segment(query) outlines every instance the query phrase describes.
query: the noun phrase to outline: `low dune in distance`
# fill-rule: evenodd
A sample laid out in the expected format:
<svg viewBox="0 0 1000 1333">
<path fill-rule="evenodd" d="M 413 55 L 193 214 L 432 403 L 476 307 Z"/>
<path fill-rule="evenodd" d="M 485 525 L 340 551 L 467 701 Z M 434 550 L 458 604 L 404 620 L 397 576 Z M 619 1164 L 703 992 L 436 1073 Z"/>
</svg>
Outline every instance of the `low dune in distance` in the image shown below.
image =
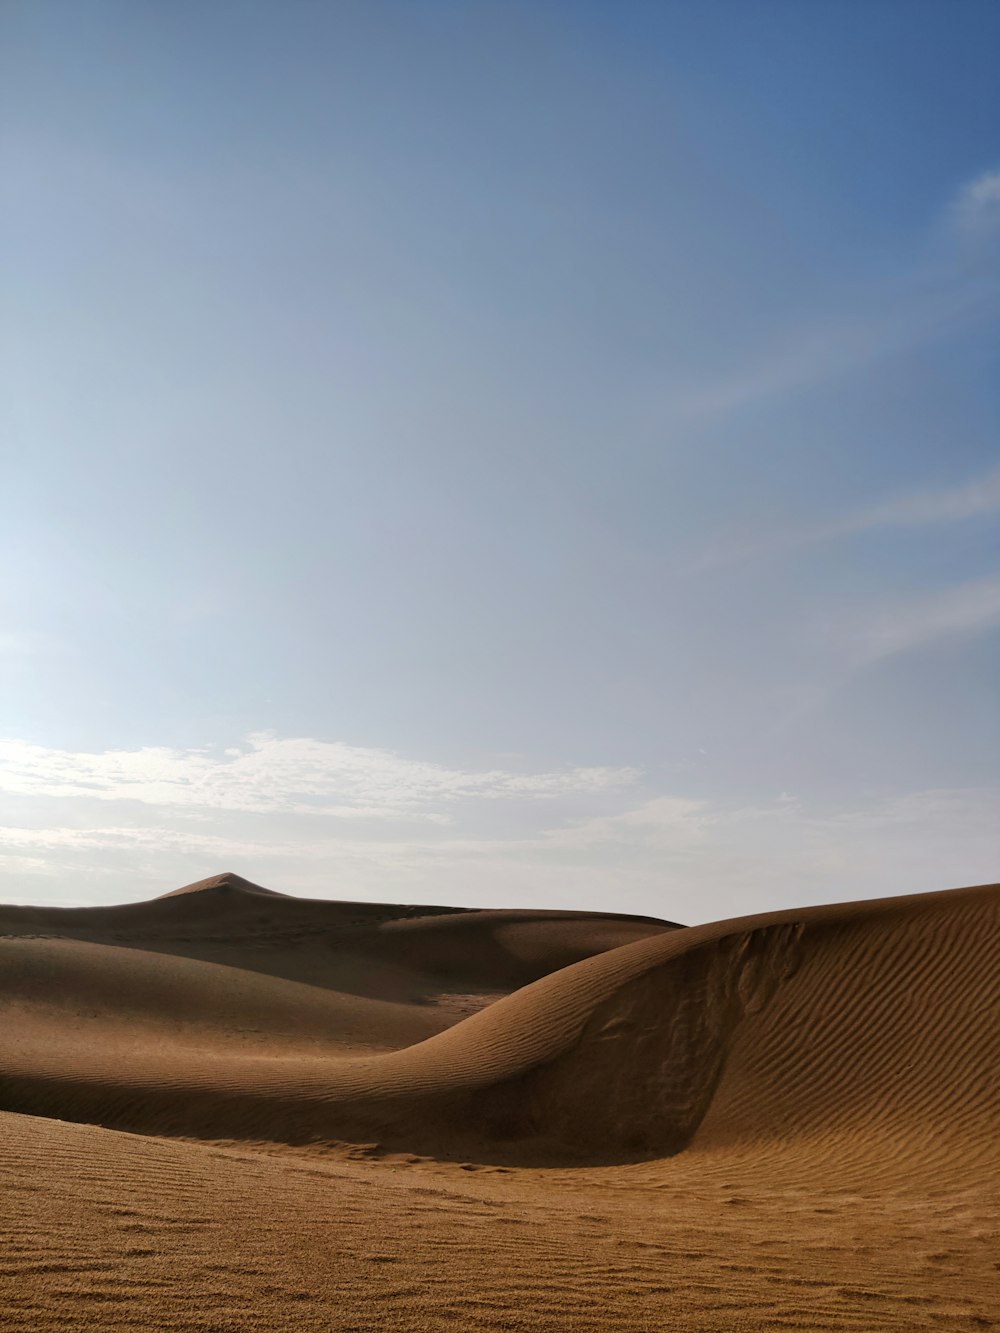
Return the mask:
<svg viewBox="0 0 1000 1333">
<path fill-rule="evenodd" d="M 771 913 L 697 927 L 619 914 L 410 907 L 297 899 L 224 874 L 142 903 L 100 908 L 0 907 L 0 1236 L 0 1304 L 9 1328 L 292 1329 L 968 1329 L 1000 1326 L 1000 888 L 993 886 Z"/>
</svg>

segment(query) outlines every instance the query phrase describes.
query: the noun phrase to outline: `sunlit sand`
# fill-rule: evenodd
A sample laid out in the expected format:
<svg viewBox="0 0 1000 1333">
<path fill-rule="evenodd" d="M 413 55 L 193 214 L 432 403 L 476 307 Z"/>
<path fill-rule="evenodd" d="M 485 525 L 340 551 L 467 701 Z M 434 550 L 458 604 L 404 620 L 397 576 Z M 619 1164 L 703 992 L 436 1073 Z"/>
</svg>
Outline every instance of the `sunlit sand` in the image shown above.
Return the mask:
<svg viewBox="0 0 1000 1333">
<path fill-rule="evenodd" d="M 689 929 L 638 917 L 518 911 L 464 911 L 290 899 L 226 874 L 151 902 L 109 908 L 0 908 L 0 1226 L 0 1299 L 5 1329 L 677 1329 L 976 1329 L 1000 1322 L 1000 890 L 992 887 L 775 913 Z"/>
</svg>

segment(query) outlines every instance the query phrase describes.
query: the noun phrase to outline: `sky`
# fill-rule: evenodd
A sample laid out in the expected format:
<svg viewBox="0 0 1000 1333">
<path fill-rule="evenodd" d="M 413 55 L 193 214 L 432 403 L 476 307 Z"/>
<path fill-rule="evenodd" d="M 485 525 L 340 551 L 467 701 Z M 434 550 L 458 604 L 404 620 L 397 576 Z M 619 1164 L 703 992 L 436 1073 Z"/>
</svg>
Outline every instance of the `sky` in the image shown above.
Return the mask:
<svg viewBox="0 0 1000 1333">
<path fill-rule="evenodd" d="M 205 6 L 137 0 L 6 0 L 0 7 L 0 901 L 66 904 L 135 901 L 227 869 L 284 892 L 351 899 L 629 911 L 692 922 L 813 903 L 946 888 L 1000 878 L 1000 6 L 977 0 L 619 0 L 217 1 Z"/>
</svg>

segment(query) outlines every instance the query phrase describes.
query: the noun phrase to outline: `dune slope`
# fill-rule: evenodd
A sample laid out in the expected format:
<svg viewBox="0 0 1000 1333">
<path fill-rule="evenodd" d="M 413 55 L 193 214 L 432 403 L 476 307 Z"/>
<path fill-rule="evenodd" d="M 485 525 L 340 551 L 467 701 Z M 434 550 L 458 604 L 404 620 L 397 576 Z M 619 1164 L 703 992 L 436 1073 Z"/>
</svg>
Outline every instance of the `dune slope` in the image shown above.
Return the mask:
<svg viewBox="0 0 1000 1333">
<path fill-rule="evenodd" d="M 968 1175 L 997 1167 L 1000 1109 L 1000 889 L 984 888 L 769 914 L 685 930 L 632 922 L 627 930 L 646 936 L 565 965 L 431 1036 L 398 1015 L 394 1041 L 358 1041 L 363 1054 L 344 1054 L 342 996 L 325 1011 L 275 985 L 273 1021 L 262 1019 L 254 1050 L 233 1039 L 234 1015 L 203 1026 L 197 1042 L 171 1039 L 167 1030 L 186 982 L 175 974 L 154 976 L 132 948 L 127 979 L 102 961 L 100 976 L 126 1004 L 108 1002 L 97 1026 L 159 1021 L 162 1041 L 136 1043 L 123 1066 L 119 1032 L 87 1043 L 67 1038 L 58 1005 L 37 977 L 64 969 L 77 996 L 91 966 L 79 957 L 45 960 L 19 965 L 21 1018 L 0 1036 L 0 1108 L 149 1132 L 274 1141 L 367 1141 L 477 1160 L 611 1160 L 772 1153 L 801 1174 L 880 1170 L 887 1178 Z M 509 960 L 507 982 L 523 967 L 537 972 L 544 953 L 523 914 L 468 914 L 382 922 L 383 965 L 419 960 L 424 976 L 458 976 L 472 952 L 495 982 L 497 956 Z M 549 962 L 581 949 L 580 918 L 570 919 L 569 938 L 548 952 Z M 212 975 L 212 1007 L 225 1014 L 225 982 Z M 562 918 L 542 914 L 542 937 Z M 250 997 L 245 1002 L 260 1016 L 267 999 Z M 54 941 L 2 941 L 18 949 Z"/>
<path fill-rule="evenodd" d="M 80 939 L 119 948 L 132 947 L 206 961 L 382 999 L 423 1000 L 448 988 L 488 993 L 492 999 L 584 957 L 678 927 L 671 922 L 619 914 L 525 910 L 494 911 L 294 898 L 268 890 L 227 872 L 148 901 L 108 907 L 64 908 L 0 905 L 0 937 Z"/>
</svg>

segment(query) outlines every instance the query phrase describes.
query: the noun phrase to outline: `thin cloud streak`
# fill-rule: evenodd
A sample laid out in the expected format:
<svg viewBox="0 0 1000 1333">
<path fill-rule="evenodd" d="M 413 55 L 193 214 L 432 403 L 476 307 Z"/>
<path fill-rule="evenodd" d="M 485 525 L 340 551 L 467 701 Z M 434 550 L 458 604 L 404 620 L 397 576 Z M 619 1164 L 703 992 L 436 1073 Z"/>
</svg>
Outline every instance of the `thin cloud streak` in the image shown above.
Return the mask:
<svg viewBox="0 0 1000 1333">
<path fill-rule="evenodd" d="M 912 599 L 866 613 L 863 618 L 836 625 L 830 632 L 830 637 L 849 670 L 859 670 L 898 655 L 958 638 L 967 638 L 1000 626 L 1000 574 L 955 586 L 925 597 Z"/>
<path fill-rule="evenodd" d="M 392 752 L 306 738 L 282 738 L 267 732 L 249 735 L 242 746 L 220 752 L 153 747 L 93 754 L 51 749 L 17 740 L 0 742 L 0 790 L 19 795 L 74 796 L 110 801 L 132 800 L 155 806 L 250 812 L 288 812 L 355 819 L 447 819 L 449 806 L 458 801 L 538 800 L 597 793 L 628 785 L 638 778 L 637 769 L 601 767 L 573 768 L 550 772 L 520 773 L 501 770 L 467 771 L 404 758 Z"/>
<path fill-rule="evenodd" d="M 1000 170 L 988 170 L 967 184 L 959 191 L 953 206 L 953 216 L 958 227 L 964 231 L 976 233 L 991 232 L 1000 228 Z"/>
<path fill-rule="evenodd" d="M 1000 513 L 1000 465 L 985 474 L 960 486 L 936 491 L 928 491 L 902 496 L 858 513 L 832 528 L 831 536 L 840 532 L 858 532 L 885 527 L 917 525 L 961 521 L 992 513 Z"/>
<path fill-rule="evenodd" d="M 256 818 L 254 836 L 244 837 L 222 817 L 218 833 L 177 826 L 10 827 L 0 832 L 0 865 L 32 902 L 131 902 L 227 867 L 285 891 L 317 896 L 466 905 L 480 904 L 631 911 L 693 922 L 806 903 L 945 888 L 994 879 L 1000 858 L 999 791 L 987 787 L 906 792 L 850 806 L 817 806 L 786 794 L 748 806 L 660 793 L 614 816 L 597 816 L 511 838 L 437 834 L 432 839 L 365 841 L 329 832 L 306 838 L 290 836 L 270 815 Z M 18 900 L 8 887 L 3 897 Z"/>
<path fill-rule="evenodd" d="M 787 731 L 824 707 L 835 694 L 858 675 L 892 659 L 949 644 L 967 642 L 1000 626 L 1000 574 L 960 584 L 920 597 L 915 597 L 854 610 L 813 622 L 812 639 L 822 665 L 813 678 L 801 680 L 797 699 L 780 720 L 780 730 Z"/>
<path fill-rule="evenodd" d="M 699 386 L 674 392 L 665 413 L 673 425 L 696 424 L 726 417 L 775 398 L 786 397 L 855 372 L 885 358 L 956 335 L 1000 314 L 1000 277 L 990 243 L 1000 231 L 1000 173 L 987 172 L 962 186 L 944 212 L 944 258 L 918 261 L 896 286 L 865 294 L 857 308 L 800 327 L 742 368 L 715 376 Z"/>
<path fill-rule="evenodd" d="M 846 537 L 885 529 L 917 527 L 962 522 L 1000 513 L 1000 470 L 1000 466 L 957 486 L 907 493 L 861 509 L 830 521 L 749 538 L 718 542 L 689 566 L 689 573 L 702 572 L 745 560 L 771 558 Z"/>
<path fill-rule="evenodd" d="M 876 309 L 856 316 L 799 329 L 786 343 L 776 345 L 760 360 L 733 374 L 719 377 L 678 397 L 673 405 L 677 424 L 695 424 L 725 417 L 775 398 L 787 397 L 857 371 L 886 358 L 956 334 L 994 317 L 1000 309 L 1000 293 L 995 282 L 957 277 L 944 283 L 928 282 L 896 300 L 888 311 Z"/>
</svg>

